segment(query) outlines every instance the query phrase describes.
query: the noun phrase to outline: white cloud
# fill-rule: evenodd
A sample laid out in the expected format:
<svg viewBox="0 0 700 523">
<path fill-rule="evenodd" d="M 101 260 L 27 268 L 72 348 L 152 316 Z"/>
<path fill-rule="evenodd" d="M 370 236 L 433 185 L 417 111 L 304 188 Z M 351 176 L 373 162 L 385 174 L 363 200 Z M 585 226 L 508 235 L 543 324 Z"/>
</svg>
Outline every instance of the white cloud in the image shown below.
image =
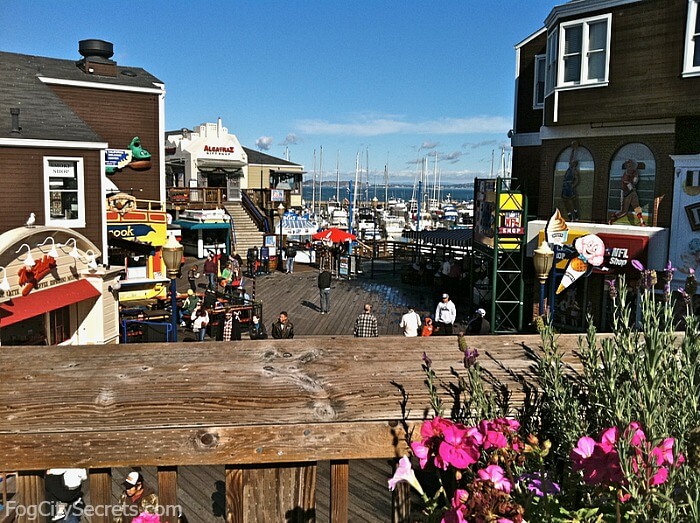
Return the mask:
<svg viewBox="0 0 700 523">
<path fill-rule="evenodd" d="M 259 150 L 266 150 L 264 151 L 270 150 L 271 147 L 273 142 L 274 141 L 272 137 L 266 136 L 262 136 L 257 139 L 255 143 Z"/>
<path fill-rule="evenodd" d="M 288 133 L 283 142 L 282 141 L 280 145 L 284 146 L 289 145 L 295 145 L 299 143 L 299 138 L 296 134 L 292 133 Z"/>
<path fill-rule="evenodd" d="M 377 136 L 395 134 L 431 134 L 436 135 L 490 133 L 505 133 L 512 125 L 511 119 L 498 116 L 479 116 L 464 118 L 444 118 L 419 122 L 407 122 L 394 117 L 361 116 L 354 121 L 344 122 L 333 122 L 317 119 L 302 120 L 297 123 L 297 127 L 302 133 L 315 135 Z"/>
<path fill-rule="evenodd" d="M 435 149 L 439 144 L 438 142 L 430 141 L 425 141 L 421 144 L 420 149 L 428 150 Z"/>
</svg>

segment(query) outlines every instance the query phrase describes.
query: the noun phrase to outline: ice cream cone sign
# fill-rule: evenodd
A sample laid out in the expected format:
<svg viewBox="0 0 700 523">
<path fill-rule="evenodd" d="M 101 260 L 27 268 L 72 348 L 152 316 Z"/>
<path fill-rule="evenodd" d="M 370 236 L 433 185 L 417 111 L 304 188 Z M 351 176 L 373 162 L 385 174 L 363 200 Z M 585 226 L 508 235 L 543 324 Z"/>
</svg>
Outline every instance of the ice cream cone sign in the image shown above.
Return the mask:
<svg viewBox="0 0 700 523">
<path fill-rule="evenodd" d="M 605 246 L 601 238 L 594 234 L 590 234 L 579 238 L 574 241 L 574 246 L 578 255 L 574 258 L 570 259 L 568 263 L 563 276 L 555 294 L 559 294 L 564 290 L 570 286 L 581 277 L 590 274 L 592 267 L 599 267 L 604 263 Z"/>
<path fill-rule="evenodd" d="M 568 226 L 566 222 L 558 209 L 556 209 L 554 213 L 546 223 L 545 230 L 546 241 L 551 245 L 556 245 L 560 246 L 564 244 L 568 237 Z"/>
</svg>

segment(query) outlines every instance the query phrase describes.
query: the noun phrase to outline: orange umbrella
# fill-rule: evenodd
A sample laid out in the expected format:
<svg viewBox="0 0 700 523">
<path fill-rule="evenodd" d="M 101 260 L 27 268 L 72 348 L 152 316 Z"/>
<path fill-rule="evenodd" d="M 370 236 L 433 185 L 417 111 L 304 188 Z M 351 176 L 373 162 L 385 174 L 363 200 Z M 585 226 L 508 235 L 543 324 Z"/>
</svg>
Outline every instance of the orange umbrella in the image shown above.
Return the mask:
<svg viewBox="0 0 700 523">
<path fill-rule="evenodd" d="M 333 243 L 342 243 L 356 240 L 356 236 L 344 230 L 336 228 L 328 228 L 330 229 L 323 230 L 316 233 L 311 237 L 315 240 L 329 241 Z"/>
</svg>

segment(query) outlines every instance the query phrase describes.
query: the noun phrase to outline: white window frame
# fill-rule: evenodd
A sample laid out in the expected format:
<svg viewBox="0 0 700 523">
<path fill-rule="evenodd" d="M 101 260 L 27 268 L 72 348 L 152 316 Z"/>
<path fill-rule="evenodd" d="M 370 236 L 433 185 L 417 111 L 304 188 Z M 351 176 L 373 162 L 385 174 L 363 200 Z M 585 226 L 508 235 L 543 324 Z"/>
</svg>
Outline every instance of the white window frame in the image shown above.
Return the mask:
<svg viewBox="0 0 700 523">
<path fill-rule="evenodd" d="M 611 51 L 610 46 L 611 42 L 612 14 L 610 13 L 604 15 L 560 23 L 559 31 L 560 35 L 559 40 L 557 82 L 556 88 L 575 88 L 604 86 L 608 85 L 609 79 L 609 67 Z M 605 49 L 606 54 L 605 63 L 604 79 L 588 79 L 588 71 L 590 50 L 589 49 L 589 25 L 603 21 L 607 21 L 607 31 Z M 565 72 L 564 67 L 564 52 L 565 30 L 577 26 L 582 26 L 581 64 L 580 79 L 576 81 L 565 82 L 564 79 Z"/>
<path fill-rule="evenodd" d="M 79 157 L 47 156 L 43 158 L 44 164 L 44 207 L 45 225 L 72 228 L 84 228 L 86 225 L 86 216 L 84 186 L 84 159 Z M 51 202 L 50 177 L 49 162 L 51 161 L 71 162 L 75 164 L 77 182 L 78 212 L 78 218 L 74 219 L 65 219 L 51 218 Z"/>
<path fill-rule="evenodd" d="M 533 109 L 542 109 L 544 106 L 544 99 L 546 96 L 546 78 L 547 74 L 546 63 L 546 55 L 536 55 L 534 63 L 535 67 L 534 73 L 533 96 Z M 541 82 L 545 84 L 543 90 L 542 99 L 538 101 L 538 84 Z M 540 69 L 540 64 L 544 64 L 544 70 L 543 77 L 540 77 L 539 73 Z"/>
<path fill-rule="evenodd" d="M 695 35 L 694 33 L 697 18 L 700 14 L 699 4 L 698 0 L 688 0 L 687 23 L 686 27 L 685 44 L 683 76 L 700 76 L 700 64 L 696 65 L 693 64 L 693 58 L 695 53 L 696 45 L 700 45 L 700 34 Z"/>
</svg>

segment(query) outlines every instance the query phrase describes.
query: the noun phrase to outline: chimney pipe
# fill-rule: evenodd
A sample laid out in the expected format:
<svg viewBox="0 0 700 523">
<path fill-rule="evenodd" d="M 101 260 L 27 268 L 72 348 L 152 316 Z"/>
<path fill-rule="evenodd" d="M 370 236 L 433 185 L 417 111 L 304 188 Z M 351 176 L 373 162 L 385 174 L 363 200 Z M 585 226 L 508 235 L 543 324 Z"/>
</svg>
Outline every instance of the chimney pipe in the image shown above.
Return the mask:
<svg viewBox="0 0 700 523">
<path fill-rule="evenodd" d="M 11 127 L 10 134 L 21 134 L 22 129 L 19 124 L 19 120 L 20 108 L 10 108 L 11 120 Z"/>
</svg>

